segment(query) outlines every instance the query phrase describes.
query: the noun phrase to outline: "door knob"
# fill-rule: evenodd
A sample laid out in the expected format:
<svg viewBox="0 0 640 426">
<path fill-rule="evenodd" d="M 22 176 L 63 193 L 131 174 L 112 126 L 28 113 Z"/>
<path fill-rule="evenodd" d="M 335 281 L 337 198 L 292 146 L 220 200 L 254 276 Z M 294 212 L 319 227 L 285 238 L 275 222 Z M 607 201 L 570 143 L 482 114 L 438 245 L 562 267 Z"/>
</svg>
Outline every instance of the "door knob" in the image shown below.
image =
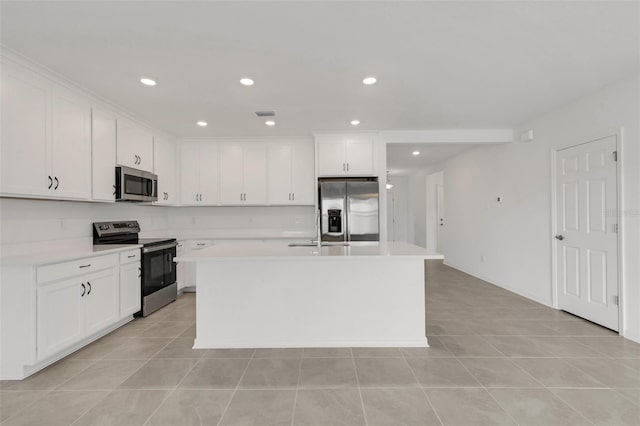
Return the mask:
<svg viewBox="0 0 640 426">
<path fill-rule="evenodd" d="M 555 238 L 560 241 L 564 240 L 564 236 L 562 235 L 556 235 Z"/>
</svg>

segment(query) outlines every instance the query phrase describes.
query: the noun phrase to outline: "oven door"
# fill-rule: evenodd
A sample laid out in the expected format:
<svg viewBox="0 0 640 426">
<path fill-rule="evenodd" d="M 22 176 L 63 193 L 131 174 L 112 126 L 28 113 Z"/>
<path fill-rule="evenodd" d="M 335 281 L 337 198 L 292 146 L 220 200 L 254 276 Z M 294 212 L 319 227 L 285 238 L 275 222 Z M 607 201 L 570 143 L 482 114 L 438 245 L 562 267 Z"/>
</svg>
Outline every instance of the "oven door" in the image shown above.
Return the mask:
<svg viewBox="0 0 640 426">
<path fill-rule="evenodd" d="M 142 295 L 146 296 L 155 292 L 176 282 L 176 265 L 173 259 L 175 258 L 177 242 L 155 246 L 147 247 L 142 248 Z"/>
</svg>

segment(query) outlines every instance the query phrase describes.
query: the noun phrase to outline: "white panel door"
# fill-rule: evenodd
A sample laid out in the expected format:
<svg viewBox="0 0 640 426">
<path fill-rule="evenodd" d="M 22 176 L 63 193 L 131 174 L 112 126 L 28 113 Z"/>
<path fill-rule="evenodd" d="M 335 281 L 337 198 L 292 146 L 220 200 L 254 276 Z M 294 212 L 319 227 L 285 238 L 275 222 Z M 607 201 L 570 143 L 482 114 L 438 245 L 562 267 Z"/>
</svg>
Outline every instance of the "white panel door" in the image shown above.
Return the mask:
<svg viewBox="0 0 640 426">
<path fill-rule="evenodd" d="M 346 138 L 346 169 L 347 174 L 360 176 L 367 175 L 373 175 L 374 170 L 373 163 L 373 141 L 371 135 L 353 135 Z"/>
<path fill-rule="evenodd" d="M 293 204 L 300 205 L 314 205 L 315 201 L 315 192 L 317 187 L 315 182 L 314 169 L 314 147 L 312 143 L 303 142 L 305 143 L 292 143 L 292 182 Z"/>
<path fill-rule="evenodd" d="M 119 165 L 130 167 L 137 169 L 153 172 L 153 137 L 150 131 L 143 127 L 127 119 L 119 118 L 117 124 L 117 161 Z"/>
<path fill-rule="evenodd" d="M 178 199 L 176 191 L 175 174 L 175 146 L 173 141 L 163 139 L 158 137 L 154 137 L 154 172 L 158 177 L 158 188 L 157 186 L 158 201 L 154 204 L 167 205 L 175 204 Z"/>
<path fill-rule="evenodd" d="M 90 104 L 60 89 L 56 89 L 53 94 L 52 117 L 51 159 L 54 184 L 50 195 L 67 198 L 78 199 L 89 199 L 91 195 L 91 114 Z"/>
<path fill-rule="evenodd" d="M 199 160 L 200 204 L 209 205 L 219 205 L 219 152 L 217 144 L 210 142 L 203 142 L 199 144 Z"/>
<path fill-rule="evenodd" d="M 616 150 L 616 136 L 601 139 L 558 151 L 556 161 L 557 185 L 556 189 L 557 205 L 557 279 L 559 308 L 614 330 L 619 330 L 617 252 L 617 218 L 614 213 L 617 209 L 617 181 L 614 154 Z"/>
<path fill-rule="evenodd" d="M 126 264 L 120 266 L 120 276 L 119 295 L 120 301 L 119 318 L 122 319 L 128 317 L 141 310 L 141 288 L 140 265 L 140 261 Z"/>
<path fill-rule="evenodd" d="M 316 137 L 318 149 L 318 176 L 327 176 L 344 175 L 346 172 L 345 149 L 345 142 L 342 135 L 324 135 Z"/>
<path fill-rule="evenodd" d="M 268 203 L 272 205 L 285 205 L 293 203 L 292 198 L 292 147 L 290 143 L 285 142 L 283 143 L 270 143 L 268 147 Z"/>
<path fill-rule="evenodd" d="M 267 146 L 262 143 L 252 143 L 244 145 L 243 178 L 243 183 L 244 203 L 254 205 L 265 205 L 267 202 Z"/>
<path fill-rule="evenodd" d="M 33 75 L 15 71 L 3 63 L 1 86 L 1 145 L 1 171 L 0 190 L 3 194 L 20 195 L 46 195 L 49 191 L 48 187 L 53 183 L 48 179 L 50 165 L 48 159 L 48 142 L 49 134 L 48 130 L 50 113 L 50 88 L 49 83 Z"/>
<path fill-rule="evenodd" d="M 180 197 L 182 205 L 195 205 L 199 204 L 200 194 L 200 172 L 199 168 L 200 162 L 200 150 L 198 142 L 182 142 L 180 146 Z"/>
<path fill-rule="evenodd" d="M 241 144 L 224 143 L 220 147 L 220 200 L 222 205 L 239 205 L 244 203 L 243 187 L 243 179 L 244 175 L 243 170 L 244 150 Z"/>
<path fill-rule="evenodd" d="M 83 303 L 87 288 L 81 286 L 84 282 L 81 276 L 71 279 L 38 287 L 37 292 L 37 358 L 41 360 L 68 347 L 83 338 Z"/>
<path fill-rule="evenodd" d="M 83 296 L 84 322 L 84 335 L 88 336 L 109 326 L 117 322 L 119 318 L 119 297 L 118 278 L 115 267 L 110 269 L 85 276 L 84 281 L 87 288 L 87 293 Z"/>
<path fill-rule="evenodd" d="M 115 116 L 94 108 L 92 112 L 92 199 L 98 201 L 115 202 L 115 176 L 116 154 L 116 120 Z"/>
</svg>

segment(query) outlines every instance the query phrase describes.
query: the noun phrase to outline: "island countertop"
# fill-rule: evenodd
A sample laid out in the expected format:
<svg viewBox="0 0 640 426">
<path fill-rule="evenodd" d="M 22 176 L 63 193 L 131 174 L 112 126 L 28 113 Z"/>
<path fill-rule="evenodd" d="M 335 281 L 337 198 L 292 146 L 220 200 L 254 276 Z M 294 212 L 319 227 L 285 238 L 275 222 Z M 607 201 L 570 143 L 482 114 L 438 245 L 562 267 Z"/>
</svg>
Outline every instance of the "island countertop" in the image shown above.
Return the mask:
<svg viewBox="0 0 640 426">
<path fill-rule="evenodd" d="M 176 262 L 201 262 L 227 260 L 258 259 L 264 260 L 271 259 L 341 259 L 348 259 L 360 257 L 388 259 L 398 258 L 443 259 L 442 255 L 429 252 L 424 248 L 405 242 L 349 242 L 347 246 L 342 245 L 318 246 L 299 246 L 291 247 L 285 242 L 248 242 L 246 243 L 213 245 L 201 250 L 189 252 L 175 258 Z"/>
</svg>

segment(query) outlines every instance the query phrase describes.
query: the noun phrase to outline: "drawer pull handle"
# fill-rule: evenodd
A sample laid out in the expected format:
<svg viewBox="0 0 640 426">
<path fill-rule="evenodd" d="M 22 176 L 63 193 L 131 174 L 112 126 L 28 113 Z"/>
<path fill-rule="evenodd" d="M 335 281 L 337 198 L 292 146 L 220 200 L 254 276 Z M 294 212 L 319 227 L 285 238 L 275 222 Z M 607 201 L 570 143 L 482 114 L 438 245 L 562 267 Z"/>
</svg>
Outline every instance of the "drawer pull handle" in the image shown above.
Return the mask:
<svg viewBox="0 0 640 426">
<path fill-rule="evenodd" d="M 88 289 L 87 295 L 89 295 L 91 291 L 92 288 L 90 283 L 91 282 L 87 281 Z"/>
<path fill-rule="evenodd" d="M 54 191 L 55 190 L 57 190 L 59 185 L 59 181 L 57 177 L 54 177 L 55 183 Z"/>
<path fill-rule="evenodd" d="M 126 256 L 129 258 L 133 258 L 136 257 L 135 253 L 134 255 L 130 255 Z"/>
<path fill-rule="evenodd" d="M 48 190 L 49 189 L 51 189 L 53 184 L 53 180 L 51 176 L 48 176 L 49 182 Z"/>
<path fill-rule="evenodd" d="M 82 292 L 81 297 L 83 297 L 84 296 L 86 291 L 86 287 L 85 287 L 84 283 L 81 284 L 82 288 Z"/>
<path fill-rule="evenodd" d="M 197 243 L 198 246 L 205 246 L 205 243 Z"/>
<path fill-rule="evenodd" d="M 84 268 L 91 267 L 91 264 L 87 264 L 85 265 L 80 265 L 79 267 L 80 269 Z"/>
</svg>

